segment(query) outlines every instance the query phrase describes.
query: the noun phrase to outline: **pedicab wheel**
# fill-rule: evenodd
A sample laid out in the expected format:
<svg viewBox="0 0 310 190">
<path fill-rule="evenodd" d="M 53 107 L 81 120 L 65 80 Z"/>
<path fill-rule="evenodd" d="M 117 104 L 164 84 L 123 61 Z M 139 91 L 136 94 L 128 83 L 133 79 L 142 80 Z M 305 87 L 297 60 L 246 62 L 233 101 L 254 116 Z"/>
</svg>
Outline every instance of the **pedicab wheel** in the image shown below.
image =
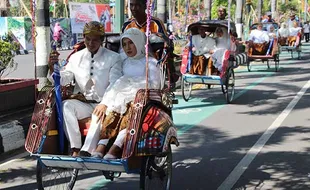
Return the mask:
<svg viewBox="0 0 310 190">
<path fill-rule="evenodd" d="M 208 89 L 211 89 L 211 86 L 213 85 L 209 84 L 208 85 Z"/>
<path fill-rule="evenodd" d="M 250 62 L 251 61 L 247 60 L 247 68 L 250 73 L 251 71 L 251 67 Z"/>
<path fill-rule="evenodd" d="M 291 51 L 291 58 L 295 57 L 293 55 L 293 50 L 289 50 Z"/>
<path fill-rule="evenodd" d="M 37 161 L 36 176 L 38 188 L 40 190 L 53 189 L 57 189 L 72 190 L 75 184 L 78 175 L 78 171 L 77 169 L 57 168 L 48 167 L 44 166 L 40 160 Z"/>
<path fill-rule="evenodd" d="M 172 177 L 172 154 L 171 147 L 169 144 L 168 150 L 164 155 L 156 156 L 152 156 L 144 157 L 142 163 L 141 171 L 140 176 L 140 188 L 143 190 L 170 190 Z"/>
<path fill-rule="evenodd" d="M 275 60 L 274 58 L 275 66 L 275 71 L 277 72 L 279 69 L 279 55 L 275 55 Z"/>
<path fill-rule="evenodd" d="M 235 88 L 235 81 L 234 70 L 231 68 L 230 68 L 227 73 L 223 82 L 221 86 L 222 87 L 222 91 L 225 97 L 226 101 L 228 104 L 232 102 L 234 98 Z"/>
<path fill-rule="evenodd" d="M 188 101 L 191 95 L 192 87 L 192 83 L 186 82 L 184 79 L 184 77 L 182 77 L 181 84 L 182 95 L 184 100 L 187 101 Z"/>
</svg>

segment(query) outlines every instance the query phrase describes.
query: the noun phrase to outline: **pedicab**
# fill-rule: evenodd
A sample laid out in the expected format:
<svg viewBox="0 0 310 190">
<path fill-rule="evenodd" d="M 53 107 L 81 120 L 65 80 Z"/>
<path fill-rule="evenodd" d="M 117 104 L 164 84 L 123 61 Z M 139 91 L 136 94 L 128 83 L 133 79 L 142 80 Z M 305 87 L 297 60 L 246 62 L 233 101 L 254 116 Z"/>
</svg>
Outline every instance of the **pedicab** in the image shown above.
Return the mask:
<svg viewBox="0 0 310 190">
<path fill-rule="evenodd" d="M 133 110 L 128 123 L 126 138 L 121 158 L 113 160 L 98 159 L 90 157 L 74 157 L 70 156 L 70 149 L 64 135 L 61 121 L 61 110 L 59 110 L 61 103 L 61 98 L 67 96 L 70 92 L 69 88 L 61 87 L 58 85 L 44 87 L 39 94 L 36 103 L 25 144 L 25 148 L 31 155 L 37 159 L 37 167 L 36 174 L 38 189 L 56 188 L 65 189 L 73 189 L 80 170 L 98 170 L 102 172 L 106 179 L 113 181 L 115 177 L 120 177 L 122 172 L 140 174 L 140 189 L 170 189 L 172 173 L 172 155 L 171 144 L 179 145 L 176 128 L 173 123 L 172 116 L 172 107 L 174 95 L 167 83 L 166 59 L 170 52 L 169 43 L 165 41 L 161 57 L 159 61 L 161 72 L 161 89 L 158 90 L 145 88 L 138 91 L 133 104 Z M 80 120 L 79 125 L 81 134 L 85 139 L 90 123 L 90 121 Z M 54 82 L 59 84 L 60 79 L 58 66 L 55 64 Z M 81 44 L 77 47 L 82 48 Z"/>
<path fill-rule="evenodd" d="M 193 57 L 192 36 L 198 34 L 198 28 L 203 27 L 207 32 L 209 37 L 215 37 L 215 30 L 219 27 L 226 31 L 228 35 L 226 41 L 230 41 L 231 45 L 230 46 L 236 45 L 234 40 L 231 40 L 231 34 L 237 33 L 233 22 L 228 23 L 228 21 L 222 20 L 202 20 L 197 22 L 193 23 L 188 26 L 189 38 L 189 46 L 183 50 L 181 69 L 182 76 L 181 85 L 182 95 L 184 100 L 188 101 L 191 95 L 192 88 L 193 84 L 207 84 L 209 89 L 213 85 L 221 85 L 222 91 L 225 97 L 227 103 L 231 103 L 234 97 L 235 87 L 235 80 L 234 69 L 236 68 L 246 60 L 246 56 L 245 53 L 240 53 L 240 55 L 236 52 L 230 49 L 226 49 L 222 53 L 222 71 L 220 72 L 214 66 L 215 61 L 210 57 L 207 62 L 206 70 L 201 74 L 192 73 L 191 69 L 197 65 L 193 61 Z"/>
<path fill-rule="evenodd" d="M 279 40 L 280 47 L 281 51 L 287 51 L 291 54 L 291 58 L 294 58 L 294 54 L 296 51 L 297 55 L 297 59 L 301 59 L 301 40 L 302 33 L 300 32 L 298 32 L 296 36 L 280 37 Z"/>
<path fill-rule="evenodd" d="M 272 38 L 268 43 L 260 44 L 253 43 L 252 47 L 248 44 L 247 50 L 248 48 L 247 55 L 248 59 L 247 60 L 247 68 L 250 73 L 251 69 L 251 62 L 255 60 L 260 60 L 264 63 L 265 61 L 269 70 L 270 66 L 270 60 L 273 60 L 275 65 L 275 71 L 277 72 L 279 68 L 279 56 L 278 35 L 278 31 L 279 27 L 277 23 L 271 22 L 264 22 L 266 23 L 261 23 L 263 26 L 263 30 L 267 32 L 269 27 L 273 25 L 275 32 L 275 37 Z M 252 25 L 251 24 L 250 31 L 256 29 L 258 24 L 259 23 L 256 23 Z"/>
</svg>

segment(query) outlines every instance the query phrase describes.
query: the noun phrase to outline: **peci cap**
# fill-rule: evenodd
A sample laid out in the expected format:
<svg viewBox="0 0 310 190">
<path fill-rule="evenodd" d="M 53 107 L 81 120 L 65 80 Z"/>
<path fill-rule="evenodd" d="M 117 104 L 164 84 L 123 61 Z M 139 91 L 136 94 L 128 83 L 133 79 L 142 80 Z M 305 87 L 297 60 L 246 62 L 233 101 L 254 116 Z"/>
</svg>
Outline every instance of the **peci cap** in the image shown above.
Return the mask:
<svg viewBox="0 0 310 190">
<path fill-rule="evenodd" d="M 105 30 L 103 25 L 100 22 L 96 21 L 91 21 L 87 23 L 86 23 L 83 29 L 83 35 L 88 34 L 93 34 L 103 36 L 105 34 Z"/>
</svg>

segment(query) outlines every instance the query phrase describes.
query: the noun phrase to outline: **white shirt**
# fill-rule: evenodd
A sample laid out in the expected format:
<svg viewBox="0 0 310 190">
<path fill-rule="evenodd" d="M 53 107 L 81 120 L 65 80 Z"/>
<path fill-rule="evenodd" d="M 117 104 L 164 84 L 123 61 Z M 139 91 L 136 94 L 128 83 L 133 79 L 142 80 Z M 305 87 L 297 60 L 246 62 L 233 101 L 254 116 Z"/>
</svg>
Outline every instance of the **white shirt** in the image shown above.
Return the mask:
<svg viewBox="0 0 310 190">
<path fill-rule="evenodd" d="M 297 36 L 299 32 L 300 32 L 302 28 L 301 27 L 297 27 L 295 28 L 289 28 L 289 32 L 290 34 L 288 35 L 293 36 Z"/>
<path fill-rule="evenodd" d="M 269 42 L 269 37 L 267 33 L 267 32 L 260 30 L 254 29 L 256 30 L 252 30 L 249 37 L 249 40 L 251 40 L 255 43 L 260 43 Z"/>
<path fill-rule="evenodd" d="M 287 28 L 280 28 L 279 31 L 279 35 L 282 37 L 288 37 L 289 35 L 289 29 Z"/>
<path fill-rule="evenodd" d="M 69 61 L 62 71 L 60 71 L 61 79 L 61 85 L 65 85 L 71 83 L 75 78 L 75 84 L 74 93 L 83 93 L 87 100 L 94 100 L 100 102 L 106 90 L 109 85 L 115 83 L 116 80 L 122 76 L 122 61 L 120 55 L 112 51 L 102 47 L 100 47 L 97 53 L 92 58 L 90 53 L 87 48 L 86 48 L 75 53 L 70 57 Z"/>
<path fill-rule="evenodd" d="M 305 24 L 303 27 L 303 32 L 305 33 L 309 33 L 310 32 L 309 28 L 309 24 Z"/>
<path fill-rule="evenodd" d="M 207 58 L 209 58 L 211 54 L 207 53 L 211 50 L 215 49 L 216 43 L 215 44 L 215 39 L 211 38 L 207 36 L 204 38 L 202 38 L 199 34 L 197 35 L 193 35 L 192 38 L 192 44 L 194 48 L 193 51 L 194 55 L 199 56 L 199 55 L 203 55 Z"/>
</svg>

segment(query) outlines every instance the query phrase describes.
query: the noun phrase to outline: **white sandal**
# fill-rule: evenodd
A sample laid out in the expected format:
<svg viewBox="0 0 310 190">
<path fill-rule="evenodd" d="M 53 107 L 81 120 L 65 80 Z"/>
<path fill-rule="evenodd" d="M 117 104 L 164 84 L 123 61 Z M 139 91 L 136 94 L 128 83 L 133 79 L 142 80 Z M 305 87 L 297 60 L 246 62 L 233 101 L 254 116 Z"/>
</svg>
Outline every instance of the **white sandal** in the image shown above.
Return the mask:
<svg viewBox="0 0 310 190">
<path fill-rule="evenodd" d="M 99 152 L 93 152 L 91 155 L 91 157 L 95 158 L 99 158 L 102 159 L 103 158 L 103 154 Z"/>
<path fill-rule="evenodd" d="M 103 158 L 103 159 L 108 160 L 112 160 L 117 158 L 117 157 L 111 154 L 107 153 Z"/>
</svg>

